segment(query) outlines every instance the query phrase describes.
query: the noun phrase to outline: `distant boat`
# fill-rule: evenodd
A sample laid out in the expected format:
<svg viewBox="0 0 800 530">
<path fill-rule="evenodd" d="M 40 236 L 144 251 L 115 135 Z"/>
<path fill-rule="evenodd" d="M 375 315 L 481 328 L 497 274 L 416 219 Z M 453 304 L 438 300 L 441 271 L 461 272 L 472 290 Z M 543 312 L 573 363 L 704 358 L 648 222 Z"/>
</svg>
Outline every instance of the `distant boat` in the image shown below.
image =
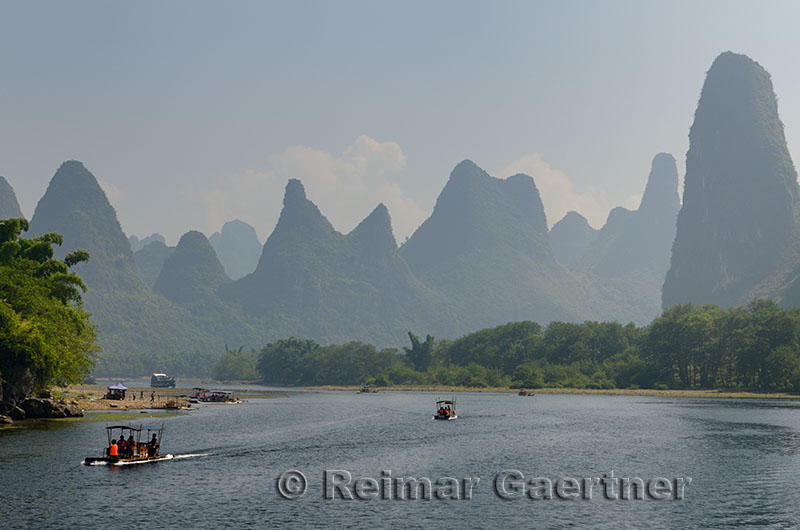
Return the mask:
<svg viewBox="0 0 800 530">
<path fill-rule="evenodd" d="M 360 387 L 359 391 L 357 391 L 358 394 L 375 393 L 380 392 L 376 389 L 372 389 L 368 384 Z"/>
<path fill-rule="evenodd" d="M 242 403 L 242 400 L 236 397 L 234 393 L 230 391 L 214 390 L 208 390 L 200 388 L 194 388 L 195 392 L 194 397 L 197 401 L 207 403 L 228 403 L 233 404 L 238 403 Z"/>
<path fill-rule="evenodd" d="M 454 397 L 452 400 L 436 400 L 436 412 L 433 416 L 433 419 L 440 420 L 452 420 L 457 419 L 456 408 L 456 401 Z"/>
<path fill-rule="evenodd" d="M 126 425 L 106 426 L 107 443 L 102 457 L 86 457 L 82 463 L 86 465 L 110 465 L 119 466 L 155 462 L 173 459 L 173 454 L 161 455 L 159 450 L 163 438 L 164 424 L 159 427 L 134 427 Z M 126 440 L 125 445 L 111 444 L 118 441 Z M 141 434 L 147 431 L 143 442 Z M 112 455 L 112 448 L 118 454 Z M 128 435 L 127 441 L 125 437 L 126 431 Z M 118 435 L 114 434 L 119 431 Z"/>
<path fill-rule="evenodd" d="M 150 386 L 153 388 L 169 388 L 167 387 L 175 388 L 176 384 L 175 378 L 167 375 L 163 373 L 153 373 L 151 378 L 151 382 Z"/>
</svg>

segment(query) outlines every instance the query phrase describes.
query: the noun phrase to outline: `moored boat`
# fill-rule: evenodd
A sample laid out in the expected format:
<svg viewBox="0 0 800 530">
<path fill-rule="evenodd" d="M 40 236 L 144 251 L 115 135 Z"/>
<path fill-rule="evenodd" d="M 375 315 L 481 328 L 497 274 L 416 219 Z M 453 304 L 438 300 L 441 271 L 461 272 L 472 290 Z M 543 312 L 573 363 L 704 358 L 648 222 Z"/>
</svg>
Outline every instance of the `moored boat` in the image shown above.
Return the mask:
<svg viewBox="0 0 800 530">
<path fill-rule="evenodd" d="M 175 378 L 163 373 L 153 373 L 151 379 L 151 388 L 176 388 L 176 383 Z"/>
<path fill-rule="evenodd" d="M 201 402 L 208 403 L 224 403 L 233 404 L 242 403 L 242 400 L 236 397 L 234 393 L 230 391 L 214 390 L 209 391 L 205 389 L 204 391 L 196 393 L 196 399 Z"/>
</svg>

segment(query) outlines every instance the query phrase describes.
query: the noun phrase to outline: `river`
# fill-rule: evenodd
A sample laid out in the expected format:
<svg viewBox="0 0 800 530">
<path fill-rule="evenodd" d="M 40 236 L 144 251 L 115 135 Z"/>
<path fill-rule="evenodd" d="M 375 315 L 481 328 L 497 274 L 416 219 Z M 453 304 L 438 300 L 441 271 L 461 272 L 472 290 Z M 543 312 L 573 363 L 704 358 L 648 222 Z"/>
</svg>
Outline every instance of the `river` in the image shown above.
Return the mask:
<svg viewBox="0 0 800 530">
<path fill-rule="evenodd" d="M 104 422 L 39 421 L 27 428 L 0 429 L 0 525 L 4 528 L 291 528 L 659 528 L 795 528 L 800 518 L 798 478 L 800 474 L 800 403 L 792 400 L 706 399 L 584 395 L 537 395 L 533 397 L 486 393 L 457 393 L 457 421 L 432 421 L 436 393 L 386 392 L 359 395 L 353 392 L 309 391 L 272 399 L 252 399 L 240 405 L 206 405 L 186 415 L 140 420 L 167 426 L 161 452 L 181 456 L 175 460 L 119 468 L 80 465 L 85 456 L 100 456 L 105 442 Z M 300 475 L 280 484 L 278 478 L 293 470 L 303 474 L 307 488 L 304 494 Z"/>
</svg>

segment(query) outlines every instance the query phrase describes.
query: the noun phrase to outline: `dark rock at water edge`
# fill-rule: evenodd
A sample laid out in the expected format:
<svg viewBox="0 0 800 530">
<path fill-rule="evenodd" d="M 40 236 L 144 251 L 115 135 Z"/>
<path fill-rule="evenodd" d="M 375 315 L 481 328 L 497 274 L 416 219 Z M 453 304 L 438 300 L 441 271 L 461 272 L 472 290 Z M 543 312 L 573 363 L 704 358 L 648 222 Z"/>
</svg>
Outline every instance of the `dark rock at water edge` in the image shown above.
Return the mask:
<svg viewBox="0 0 800 530">
<path fill-rule="evenodd" d="M 31 371 L 27 368 L 21 367 L 17 367 L 11 369 L 4 373 L 2 383 L 0 383 L 0 413 L 7 412 L 11 410 L 19 403 L 32 394 L 36 386 L 36 382 Z"/>
<path fill-rule="evenodd" d="M 21 402 L 19 407 L 25 414 L 25 419 L 59 418 L 76 417 L 83 417 L 83 411 L 79 408 L 75 402 L 66 402 L 56 401 L 51 398 L 40 398 L 29 398 Z"/>
</svg>

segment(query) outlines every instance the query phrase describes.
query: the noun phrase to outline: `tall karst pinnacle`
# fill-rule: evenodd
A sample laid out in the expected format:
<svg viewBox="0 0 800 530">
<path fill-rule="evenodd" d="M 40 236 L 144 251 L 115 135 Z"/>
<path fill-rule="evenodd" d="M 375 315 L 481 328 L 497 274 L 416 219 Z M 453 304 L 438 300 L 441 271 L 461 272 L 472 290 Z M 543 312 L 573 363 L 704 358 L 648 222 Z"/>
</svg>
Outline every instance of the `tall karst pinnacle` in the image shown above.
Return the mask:
<svg viewBox="0 0 800 530">
<path fill-rule="evenodd" d="M 713 303 L 726 307 L 747 303 L 755 294 L 756 287 L 779 268 L 784 250 L 795 234 L 799 193 L 795 169 L 788 151 L 770 76 L 761 65 L 744 55 L 726 52 L 716 58 L 707 74 L 690 133 L 690 147 L 687 154 L 683 205 L 679 214 L 670 267 L 663 286 L 662 301 L 665 307 L 681 303 Z"/>
</svg>

